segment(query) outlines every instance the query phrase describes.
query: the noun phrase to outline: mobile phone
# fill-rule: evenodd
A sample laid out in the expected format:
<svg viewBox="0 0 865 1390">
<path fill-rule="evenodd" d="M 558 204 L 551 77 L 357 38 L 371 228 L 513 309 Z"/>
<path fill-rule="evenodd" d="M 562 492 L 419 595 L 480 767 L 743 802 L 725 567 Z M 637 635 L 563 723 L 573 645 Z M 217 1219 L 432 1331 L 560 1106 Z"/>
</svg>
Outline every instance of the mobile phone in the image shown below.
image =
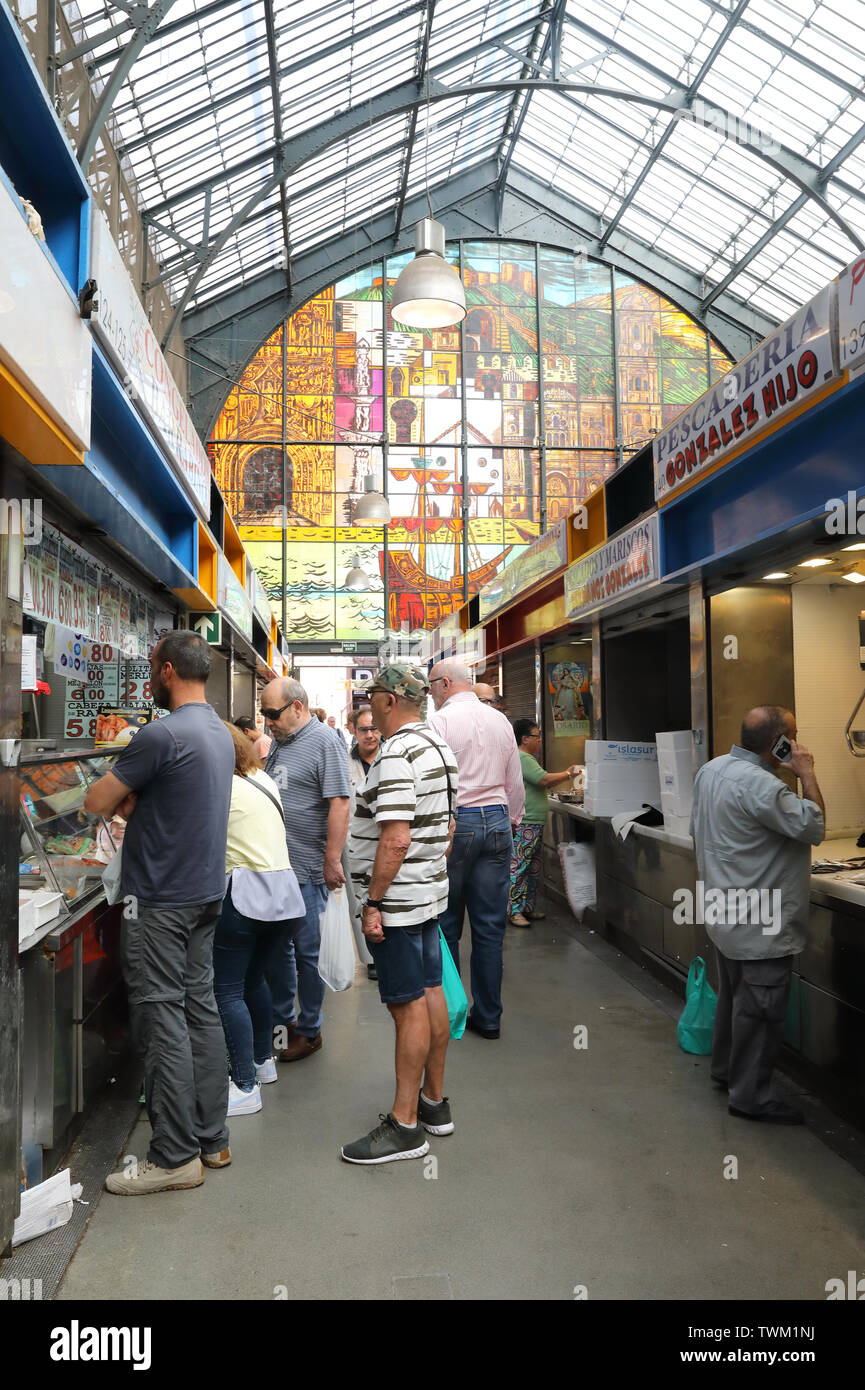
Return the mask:
<svg viewBox="0 0 865 1390">
<path fill-rule="evenodd" d="M 773 745 L 771 751 L 774 757 L 783 763 L 788 764 L 792 761 L 792 745 L 790 739 L 785 735 L 781 735 Z"/>
</svg>

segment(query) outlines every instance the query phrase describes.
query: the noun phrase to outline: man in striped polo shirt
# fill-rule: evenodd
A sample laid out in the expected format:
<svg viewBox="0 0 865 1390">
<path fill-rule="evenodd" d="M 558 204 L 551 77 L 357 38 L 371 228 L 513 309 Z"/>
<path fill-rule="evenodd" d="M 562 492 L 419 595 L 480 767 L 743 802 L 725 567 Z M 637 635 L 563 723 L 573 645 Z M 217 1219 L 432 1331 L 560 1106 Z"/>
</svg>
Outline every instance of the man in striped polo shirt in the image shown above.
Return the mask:
<svg viewBox="0 0 865 1390">
<path fill-rule="evenodd" d="M 448 900 L 447 854 L 449 850 L 458 779 L 456 761 L 448 745 L 422 722 L 429 685 L 425 672 L 415 665 L 400 663 L 387 667 L 363 687 L 369 697 L 374 723 L 386 740 L 359 791 L 350 833 L 349 852 L 352 882 L 362 909 L 362 928 L 377 969 L 380 997 L 389 1009 L 396 1027 L 396 1094 L 392 1110 L 372 1132 L 341 1149 L 342 1158 L 352 1163 L 375 1164 L 422 1156 L 429 1148 L 424 1132 L 440 1135 L 454 1132 L 449 1103 L 443 1092 L 445 1058 L 449 1036 L 449 1021 L 442 985 L 442 962 L 437 921 Z"/>
</svg>

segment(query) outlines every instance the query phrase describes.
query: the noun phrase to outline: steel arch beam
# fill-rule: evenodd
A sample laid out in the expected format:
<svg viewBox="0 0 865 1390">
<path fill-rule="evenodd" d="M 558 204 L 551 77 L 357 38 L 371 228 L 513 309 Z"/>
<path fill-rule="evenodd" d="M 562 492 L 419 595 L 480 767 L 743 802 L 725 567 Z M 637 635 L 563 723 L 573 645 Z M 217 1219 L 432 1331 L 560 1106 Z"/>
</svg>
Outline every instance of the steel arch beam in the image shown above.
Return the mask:
<svg viewBox="0 0 865 1390">
<path fill-rule="evenodd" d="M 130 19 L 137 32 L 124 49 L 105 85 L 82 137 L 77 157 L 85 175 L 108 116 L 124 82 L 143 47 L 153 38 L 160 23 L 173 4 L 175 0 L 156 0 L 144 16 L 136 20 L 131 14 Z"/>
<path fill-rule="evenodd" d="M 411 231 L 395 236 L 391 211 L 364 225 L 373 243 L 360 242 L 357 228 L 297 256 L 290 295 L 282 272 L 273 270 L 189 313 L 184 321 L 189 362 L 190 410 L 198 431 L 207 438 L 231 387 L 253 355 L 249 342 L 264 343 L 280 322 L 315 294 L 370 259 L 399 253 L 410 245 Z M 701 313 L 702 278 L 629 236 L 622 247 L 608 246 L 598 259 L 654 287 L 702 324 L 733 358 L 739 359 L 777 326 L 774 320 L 725 294 L 705 313 Z M 502 239 L 536 241 L 572 251 L 577 244 L 591 253 L 600 231 L 598 216 L 518 169 L 511 175 L 502 210 Z M 436 189 L 436 205 L 447 221 L 449 238 L 497 240 L 496 160 L 487 160 Z M 424 199 L 420 194 L 406 203 L 406 224 L 423 211 Z"/>
</svg>

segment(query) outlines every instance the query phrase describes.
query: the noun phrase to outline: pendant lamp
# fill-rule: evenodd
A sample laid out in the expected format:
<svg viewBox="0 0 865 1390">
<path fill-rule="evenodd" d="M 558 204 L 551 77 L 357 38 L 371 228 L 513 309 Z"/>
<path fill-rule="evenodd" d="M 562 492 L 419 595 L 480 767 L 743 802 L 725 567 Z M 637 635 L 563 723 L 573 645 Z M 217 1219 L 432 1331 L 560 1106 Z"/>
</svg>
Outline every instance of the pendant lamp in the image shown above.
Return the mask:
<svg viewBox="0 0 865 1390">
<path fill-rule="evenodd" d="M 371 475 L 367 475 L 364 480 L 364 493 L 353 514 L 351 524 L 357 526 L 363 525 L 382 526 L 389 524 L 391 520 L 390 510 L 386 499 L 375 487 L 375 480 Z"/>
<path fill-rule="evenodd" d="M 445 261 L 445 233 L 443 225 L 430 216 L 419 221 L 415 228 L 415 258 L 403 268 L 394 287 L 391 311 L 394 322 L 411 327 L 429 329 L 458 324 L 466 315 L 465 291 L 458 270 Z"/>
<path fill-rule="evenodd" d="M 345 580 L 344 587 L 348 590 L 354 592 L 367 592 L 370 588 L 370 582 L 369 577 L 361 567 L 359 557 L 355 556 L 352 563 L 353 567 L 349 570 Z"/>
</svg>

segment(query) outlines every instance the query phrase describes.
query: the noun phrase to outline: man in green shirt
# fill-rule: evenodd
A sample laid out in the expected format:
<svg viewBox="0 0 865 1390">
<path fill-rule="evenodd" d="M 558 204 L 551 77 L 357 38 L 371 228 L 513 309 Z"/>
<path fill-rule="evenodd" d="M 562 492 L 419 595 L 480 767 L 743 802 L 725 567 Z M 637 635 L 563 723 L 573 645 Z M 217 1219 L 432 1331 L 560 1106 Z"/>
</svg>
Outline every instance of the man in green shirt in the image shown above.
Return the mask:
<svg viewBox="0 0 865 1390">
<path fill-rule="evenodd" d="M 529 927 L 532 920 L 541 920 L 546 914 L 533 910 L 541 867 L 542 837 L 548 809 L 548 788 L 571 779 L 575 771 L 573 767 L 558 773 L 546 772 L 537 761 L 541 740 L 537 723 L 525 718 L 515 720 L 513 726 L 521 763 L 526 801 L 522 823 L 513 830 L 513 854 L 510 871 L 509 924 L 518 927 Z"/>
</svg>

